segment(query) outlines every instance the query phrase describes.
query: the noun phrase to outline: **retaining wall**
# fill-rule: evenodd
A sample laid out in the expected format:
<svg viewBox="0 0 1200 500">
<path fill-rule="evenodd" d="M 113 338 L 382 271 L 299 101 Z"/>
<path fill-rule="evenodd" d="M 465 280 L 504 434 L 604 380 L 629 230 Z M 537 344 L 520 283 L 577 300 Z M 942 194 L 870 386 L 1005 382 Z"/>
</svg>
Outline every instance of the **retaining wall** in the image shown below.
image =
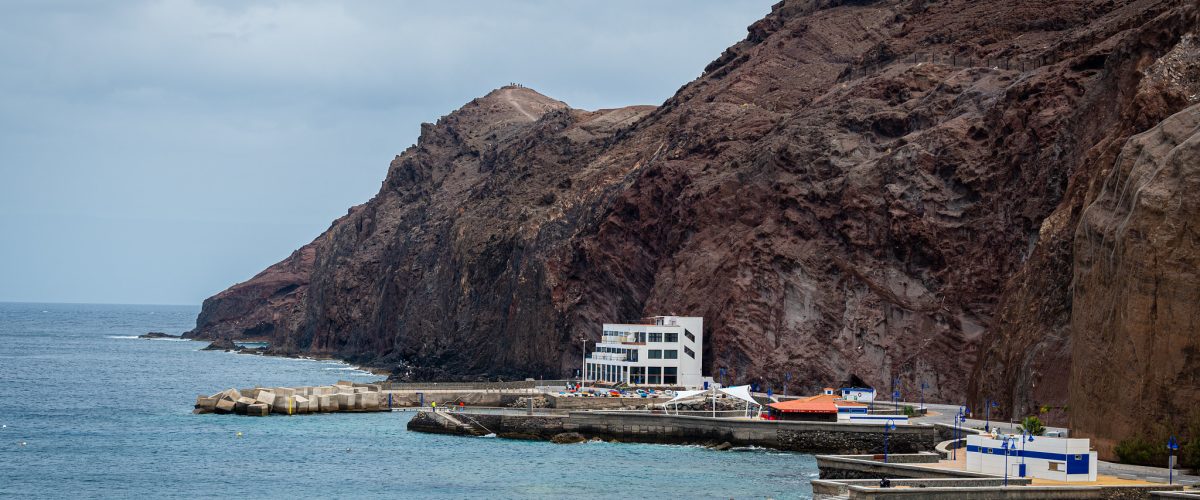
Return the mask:
<svg viewBox="0 0 1200 500">
<path fill-rule="evenodd" d="M 501 437 L 536 439 L 550 439 L 558 433 L 577 432 L 589 438 L 635 442 L 683 444 L 728 442 L 736 446 L 753 445 L 787 450 L 818 453 L 880 453 L 883 447 L 883 436 L 879 425 L 722 419 L 688 416 L 609 412 L 572 412 L 566 416 L 550 415 L 492 415 L 467 412 L 469 416 Z M 889 449 L 898 453 L 927 451 L 932 449 L 936 440 L 936 432 L 932 427 L 906 425 L 889 432 Z M 441 424 L 418 413 L 409 423 L 409 430 L 431 432 L 447 432 L 433 429 Z"/>
<path fill-rule="evenodd" d="M 586 410 L 603 409 L 642 408 L 650 404 L 659 404 L 667 401 L 671 398 L 613 398 L 605 397 L 601 398 L 583 397 L 562 397 L 552 394 L 545 394 L 546 398 L 550 407 L 558 409 Z"/>
<path fill-rule="evenodd" d="M 995 478 L 935 478 L 931 479 L 899 479 L 891 480 L 892 488 L 952 488 L 975 487 L 997 487 L 1003 485 L 1003 479 Z M 817 480 L 811 481 L 815 500 L 820 500 L 839 497 L 846 498 L 849 494 L 849 486 L 873 487 L 879 484 L 879 479 L 845 479 L 841 480 Z M 1031 479 L 1027 478 L 1009 479 L 1009 485 L 1027 485 L 1031 483 Z"/>
<path fill-rule="evenodd" d="M 999 487 L 933 487 L 904 489 L 855 486 L 847 486 L 848 499 L 855 500 L 893 499 L 916 500 L 956 500 L 960 499 L 973 500 L 1076 500 L 1118 500 L 1149 499 L 1152 491 L 1163 488 L 1152 486 L 1045 486 Z"/>
</svg>

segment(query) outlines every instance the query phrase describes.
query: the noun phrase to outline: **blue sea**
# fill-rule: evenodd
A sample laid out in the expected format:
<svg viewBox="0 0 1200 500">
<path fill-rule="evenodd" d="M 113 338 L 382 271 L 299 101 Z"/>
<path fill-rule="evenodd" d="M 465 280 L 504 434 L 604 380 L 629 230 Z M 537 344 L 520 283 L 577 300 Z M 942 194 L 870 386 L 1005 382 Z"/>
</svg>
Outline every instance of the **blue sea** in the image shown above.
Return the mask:
<svg viewBox="0 0 1200 500">
<path fill-rule="evenodd" d="M 414 433 L 405 428 L 411 412 L 255 417 L 191 413 L 195 397 L 232 387 L 330 384 L 341 379 L 368 381 L 380 378 L 338 362 L 277 358 L 201 350 L 205 343 L 173 340 L 141 340 L 134 337 L 152 330 L 179 334 L 193 326 L 198 307 L 0 303 L 0 498 L 196 498 L 200 497 L 307 498 L 810 498 L 817 465 L 810 455 L 763 450 L 713 451 L 698 447 L 638 444 L 592 443 L 573 445 Z"/>
</svg>

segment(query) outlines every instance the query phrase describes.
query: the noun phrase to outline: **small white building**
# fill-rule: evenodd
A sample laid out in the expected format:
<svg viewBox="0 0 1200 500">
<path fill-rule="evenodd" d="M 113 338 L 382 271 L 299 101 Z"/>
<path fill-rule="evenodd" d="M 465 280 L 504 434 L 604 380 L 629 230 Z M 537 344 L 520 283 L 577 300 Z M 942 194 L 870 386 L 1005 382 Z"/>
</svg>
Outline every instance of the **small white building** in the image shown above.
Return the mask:
<svg viewBox="0 0 1200 500">
<path fill-rule="evenodd" d="M 1090 450 L 1090 439 L 1072 439 L 1035 436 L 1033 441 L 1024 441 L 1020 435 L 1015 436 L 1015 447 L 1011 441 L 1008 450 L 1003 447 L 1003 436 L 994 439 L 989 435 L 968 435 L 966 445 L 966 471 L 1004 475 L 1007 455 L 1008 475 L 1012 477 L 1030 477 L 1061 481 L 1095 481 L 1097 474 L 1097 453 Z"/>
<path fill-rule="evenodd" d="M 592 353 L 584 359 L 584 382 L 597 381 L 635 385 L 701 387 L 706 379 L 701 372 L 703 336 L 703 319 L 699 317 L 655 316 L 633 323 L 603 324 L 602 336 Z"/>
<path fill-rule="evenodd" d="M 847 387 L 849 388 L 840 388 L 842 399 L 849 401 L 865 402 L 869 403 L 873 401 L 876 391 L 872 388 Z"/>
</svg>

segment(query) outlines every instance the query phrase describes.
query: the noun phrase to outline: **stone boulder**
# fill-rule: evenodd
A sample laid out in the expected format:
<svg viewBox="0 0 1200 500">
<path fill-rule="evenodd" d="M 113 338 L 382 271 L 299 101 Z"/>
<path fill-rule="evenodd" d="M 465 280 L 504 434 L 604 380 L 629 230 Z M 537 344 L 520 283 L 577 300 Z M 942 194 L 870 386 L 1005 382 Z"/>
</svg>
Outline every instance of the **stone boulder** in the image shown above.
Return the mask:
<svg viewBox="0 0 1200 500">
<path fill-rule="evenodd" d="M 565 432 L 554 435 L 551 439 L 552 442 L 556 444 L 570 444 L 586 442 L 587 438 L 581 434 L 576 432 Z"/>
</svg>

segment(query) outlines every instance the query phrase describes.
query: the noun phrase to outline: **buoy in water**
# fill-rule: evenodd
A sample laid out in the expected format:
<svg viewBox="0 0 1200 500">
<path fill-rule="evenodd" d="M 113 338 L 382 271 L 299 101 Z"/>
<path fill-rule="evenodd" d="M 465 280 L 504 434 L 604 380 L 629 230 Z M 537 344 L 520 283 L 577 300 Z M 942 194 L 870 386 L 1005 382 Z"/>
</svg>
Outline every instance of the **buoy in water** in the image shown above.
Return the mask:
<svg viewBox="0 0 1200 500">
<path fill-rule="evenodd" d="M 239 432 L 236 433 L 236 436 L 240 438 L 243 437 L 243 433 L 239 431 Z"/>
<path fill-rule="evenodd" d="M 20 441 L 22 442 L 19 442 L 19 446 L 24 447 L 28 444 L 24 441 Z"/>
</svg>

